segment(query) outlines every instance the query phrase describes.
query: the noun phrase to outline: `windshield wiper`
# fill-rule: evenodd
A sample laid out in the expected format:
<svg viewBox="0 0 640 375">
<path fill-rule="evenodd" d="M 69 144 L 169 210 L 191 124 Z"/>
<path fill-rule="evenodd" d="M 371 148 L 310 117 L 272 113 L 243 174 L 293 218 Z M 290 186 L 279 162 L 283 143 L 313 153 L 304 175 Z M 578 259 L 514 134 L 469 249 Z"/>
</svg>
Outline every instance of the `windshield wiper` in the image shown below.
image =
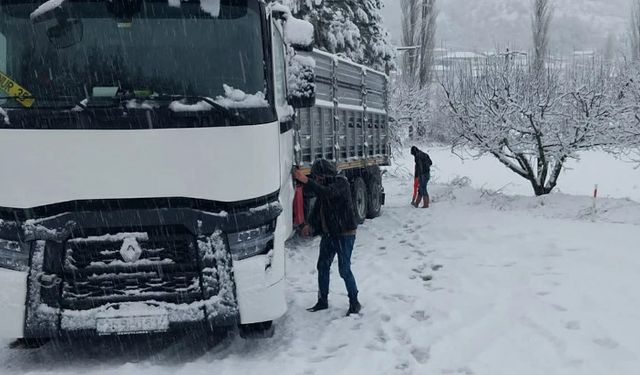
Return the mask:
<svg viewBox="0 0 640 375">
<path fill-rule="evenodd" d="M 181 100 L 187 100 L 204 102 L 214 109 L 227 113 L 234 113 L 231 109 L 220 104 L 216 102 L 212 99 L 206 96 L 188 95 L 166 94 L 160 94 L 144 97 L 135 96 L 135 99 L 155 100 L 160 101 L 167 101 L 178 102 Z M 206 110 L 198 110 L 194 107 L 192 111 L 199 112 Z M 197 106 L 197 104 L 183 104 L 187 106 Z M 190 110 L 185 109 L 184 112 L 189 112 Z M 236 115 L 238 111 L 236 109 L 235 113 Z"/>
<path fill-rule="evenodd" d="M 156 94 L 147 96 L 133 95 L 123 95 L 120 101 L 135 100 L 143 100 L 165 102 L 170 102 L 169 109 L 174 113 L 178 113 L 188 117 L 189 114 L 198 115 L 214 110 L 228 116 L 230 120 L 236 121 L 244 119 L 244 116 L 239 112 L 237 108 L 231 108 L 224 106 L 210 98 L 205 96 L 173 94 Z M 193 104 L 180 103 L 184 100 L 196 102 Z M 203 103 L 209 106 L 209 108 L 204 108 L 198 104 Z"/>
</svg>

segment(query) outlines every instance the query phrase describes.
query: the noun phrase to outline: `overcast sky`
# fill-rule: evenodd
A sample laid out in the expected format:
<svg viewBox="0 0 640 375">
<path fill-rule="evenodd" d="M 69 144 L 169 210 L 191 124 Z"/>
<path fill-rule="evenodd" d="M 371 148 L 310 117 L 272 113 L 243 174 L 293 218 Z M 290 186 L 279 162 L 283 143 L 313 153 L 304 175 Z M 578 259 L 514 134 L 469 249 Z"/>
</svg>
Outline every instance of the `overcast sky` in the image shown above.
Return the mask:
<svg viewBox="0 0 640 375">
<path fill-rule="evenodd" d="M 484 51 L 506 46 L 522 49 L 530 49 L 530 18 L 531 0 L 437 0 L 437 5 L 440 11 L 438 29 L 439 44 L 443 44 L 452 49 L 461 50 Z M 552 27 L 552 49 L 565 52 L 580 50 L 602 50 L 608 40 L 615 40 L 616 48 L 624 49 L 631 0 L 553 0 L 555 11 Z M 384 0 L 385 6 L 382 13 L 387 29 L 391 32 L 394 44 L 399 44 L 401 29 L 401 19 L 400 0 Z"/>
</svg>

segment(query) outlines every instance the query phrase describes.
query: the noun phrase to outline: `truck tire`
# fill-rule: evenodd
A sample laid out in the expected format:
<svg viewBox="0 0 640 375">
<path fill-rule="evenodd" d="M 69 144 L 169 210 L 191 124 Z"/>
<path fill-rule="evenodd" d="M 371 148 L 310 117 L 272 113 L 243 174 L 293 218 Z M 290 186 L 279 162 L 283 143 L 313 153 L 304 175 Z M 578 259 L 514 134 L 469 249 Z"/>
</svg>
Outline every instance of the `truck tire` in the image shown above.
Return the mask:
<svg viewBox="0 0 640 375">
<path fill-rule="evenodd" d="M 380 216 L 382 207 L 382 186 L 381 175 L 379 169 L 369 175 L 369 177 L 367 180 L 367 190 L 368 194 L 367 207 L 367 212 L 366 217 L 369 219 L 373 219 Z"/>
<path fill-rule="evenodd" d="M 352 187 L 352 196 L 356 220 L 358 224 L 362 224 L 365 220 L 367 215 L 368 198 L 367 189 L 366 185 L 364 181 L 361 177 L 357 177 L 353 182 Z"/>
</svg>

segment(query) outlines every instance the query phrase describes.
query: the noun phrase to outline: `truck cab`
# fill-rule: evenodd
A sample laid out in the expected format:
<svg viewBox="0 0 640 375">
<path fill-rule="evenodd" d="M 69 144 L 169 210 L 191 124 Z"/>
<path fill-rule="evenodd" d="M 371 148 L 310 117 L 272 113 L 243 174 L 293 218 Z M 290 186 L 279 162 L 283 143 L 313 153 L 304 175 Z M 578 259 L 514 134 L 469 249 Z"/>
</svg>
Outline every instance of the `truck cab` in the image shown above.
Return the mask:
<svg viewBox="0 0 640 375">
<path fill-rule="evenodd" d="M 270 329 L 272 321 L 285 314 L 284 242 L 292 233 L 292 204 L 295 192 L 290 173 L 295 158 L 292 108 L 313 106 L 313 88 L 301 97 L 293 97 L 287 83 L 286 11 L 274 11 L 260 0 L 113 0 L 109 1 L 79 0 L 0 0 L 0 279 L 0 284 L 11 296 L 0 308 L 0 336 L 31 339 L 92 334 L 105 335 L 162 332 L 191 325 L 214 327 L 240 325 L 242 329 Z"/>
</svg>

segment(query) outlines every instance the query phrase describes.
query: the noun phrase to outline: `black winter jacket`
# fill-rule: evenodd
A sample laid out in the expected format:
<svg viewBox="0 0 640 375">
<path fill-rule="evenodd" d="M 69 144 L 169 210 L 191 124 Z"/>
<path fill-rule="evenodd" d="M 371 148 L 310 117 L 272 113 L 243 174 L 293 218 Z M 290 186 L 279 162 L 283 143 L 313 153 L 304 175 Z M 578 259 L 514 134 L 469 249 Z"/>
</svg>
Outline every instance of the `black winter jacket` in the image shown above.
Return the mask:
<svg viewBox="0 0 640 375">
<path fill-rule="evenodd" d="M 356 230 L 357 226 L 351 192 L 350 185 L 346 177 L 342 176 L 328 177 L 325 185 L 318 184 L 315 180 L 310 179 L 307 185 L 316 194 L 317 198 L 309 218 L 309 223 L 313 229 L 315 234 L 320 234 L 339 235 Z M 322 222 L 321 212 L 324 212 L 326 226 L 329 233 L 324 233 Z"/>
<path fill-rule="evenodd" d="M 430 168 L 432 165 L 432 161 L 427 153 L 426 153 L 418 149 L 414 156 L 415 162 L 415 177 L 420 177 L 418 176 L 429 174 L 430 172 Z"/>
</svg>

